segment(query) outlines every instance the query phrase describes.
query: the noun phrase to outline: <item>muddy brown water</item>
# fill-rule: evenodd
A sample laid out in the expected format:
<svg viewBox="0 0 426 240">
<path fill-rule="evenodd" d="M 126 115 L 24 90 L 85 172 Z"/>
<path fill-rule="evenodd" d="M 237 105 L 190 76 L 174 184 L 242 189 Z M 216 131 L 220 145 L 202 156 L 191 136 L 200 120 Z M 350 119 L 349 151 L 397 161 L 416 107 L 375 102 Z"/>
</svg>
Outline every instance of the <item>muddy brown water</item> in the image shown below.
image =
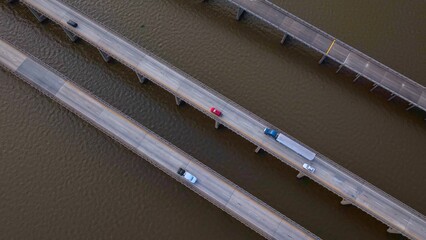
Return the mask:
<svg viewBox="0 0 426 240">
<path fill-rule="evenodd" d="M 406 103 L 399 101 L 386 102 L 387 94 L 380 90 L 370 93 L 371 84 L 365 81 L 352 84 L 353 74 L 346 72 L 335 74 L 336 66 L 331 62 L 318 66 L 319 55 L 292 39 L 281 47 L 279 33 L 248 14 L 239 22 L 234 20 L 235 8 L 223 0 L 200 3 L 194 0 L 126 1 L 94 1 L 66 0 L 72 5 L 146 48 L 355 173 L 420 212 L 426 215 L 426 133 L 425 114 L 417 110 L 405 111 Z M 0 75 L 0 239 L 260 239 L 259 235 L 189 190 L 36 90 L 2 69 Z M 18 4 L 8 5 L 3 1 L 0 5 L 0 36 L 40 59 L 242 187 L 323 239 L 399 239 L 403 237 L 386 233 L 386 226 L 354 207 L 339 205 L 340 198 L 307 179 L 298 180 L 294 170 L 267 154 L 255 154 L 253 145 L 225 129 L 215 130 L 210 119 L 188 106 L 176 107 L 173 96 L 151 83 L 140 85 L 134 73 L 119 63 L 105 64 L 96 49 L 84 42 L 71 43 L 60 28 L 52 23 L 39 24 L 26 8 Z M 275 3 L 416 81 L 426 86 L 426 3 L 422 1 L 336 1 L 292 1 L 276 0 Z"/>
</svg>

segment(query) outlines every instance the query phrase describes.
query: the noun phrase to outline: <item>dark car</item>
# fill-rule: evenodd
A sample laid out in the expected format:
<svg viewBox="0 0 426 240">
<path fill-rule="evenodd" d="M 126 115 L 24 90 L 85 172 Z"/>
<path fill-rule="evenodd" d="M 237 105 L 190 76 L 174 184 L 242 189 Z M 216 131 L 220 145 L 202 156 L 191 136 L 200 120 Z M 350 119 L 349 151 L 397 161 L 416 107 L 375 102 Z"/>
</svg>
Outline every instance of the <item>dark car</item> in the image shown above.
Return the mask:
<svg viewBox="0 0 426 240">
<path fill-rule="evenodd" d="M 78 24 L 75 22 L 71 20 L 69 20 L 68 19 L 67 24 L 75 28 L 78 27 Z"/>
</svg>

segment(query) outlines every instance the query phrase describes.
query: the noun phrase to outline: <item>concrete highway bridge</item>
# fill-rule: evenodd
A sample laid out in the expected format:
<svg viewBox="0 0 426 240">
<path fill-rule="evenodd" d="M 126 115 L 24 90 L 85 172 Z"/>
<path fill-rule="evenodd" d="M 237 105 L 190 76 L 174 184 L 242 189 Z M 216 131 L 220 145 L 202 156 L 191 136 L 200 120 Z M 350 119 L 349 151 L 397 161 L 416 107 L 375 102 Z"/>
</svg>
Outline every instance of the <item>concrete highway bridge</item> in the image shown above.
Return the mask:
<svg viewBox="0 0 426 240">
<path fill-rule="evenodd" d="M 58 1 L 52 0 L 21 0 L 41 22 L 47 18 L 61 26 L 73 42 L 80 37 L 98 49 L 106 62 L 112 57 L 134 71 L 142 83 L 147 78 L 175 96 L 177 105 L 184 101 L 213 119 L 216 127 L 223 125 L 254 144 L 256 148 L 256 152 L 262 149 L 288 165 L 299 171 L 298 177 L 306 176 L 328 189 L 342 198 L 341 203 L 345 205 L 350 204 L 359 208 L 374 217 L 388 226 L 388 233 L 399 233 L 413 239 L 426 239 L 426 220 L 424 216 L 376 187 L 335 163 L 326 157 L 318 153 L 313 161 L 307 160 L 263 133 L 265 127 L 278 129 L 269 123 L 191 77 L 167 63 L 141 47 L 81 13 L 77 10 Z M 223 116 L 219 118 L 208 111 L 213 105 L 223 112 Z M 315 173 L 309 173 L 302 166 L 306 162 L 316 168 Z M 78 27 L 74 28 L 67 24 L 68 19 L 78 23 Z"/>
<path fill-rule="evenodd" d="M 283 45 L 288 35 L 320 53 L 322 57 L 319 61 L 320 64 L 327 58 L 331 59 L 340 64 L 336 73 L 344 67 L 357 74 L 353 81 L 357 81 L 359 77 L 363 77 L 373 83 L 372 91 L 378 87 L 385 89 L 391 93 L 388 99 L 390 101 L 396 96 L 410 103 L 406 110 L 416 107 L 426 112 L 426 88 L 405 76 L 399 73 L 350 46 L 312 25 L 281 8 L 266 0 L 227 0 L 238 7 L 235 19 L 240 20 L 241 16 L 246 12 L 250 13 L 274 27 L 283 33 L 283 37 L 281 41 Z"/>
<path fill-rule="evenodd" d="M 169 143 L 135 121 L 86 91 L 29 55 L 17 49 L 0 39 L 0 65 L 74 113 L 148 161 L 198 194 L 268 239 L 319 239 L 316 236 L 253 196 L 190 156 Z M 176 173 L 180 167 L 199 178 L 195 184 L 190 183 Z"/>
</svg>

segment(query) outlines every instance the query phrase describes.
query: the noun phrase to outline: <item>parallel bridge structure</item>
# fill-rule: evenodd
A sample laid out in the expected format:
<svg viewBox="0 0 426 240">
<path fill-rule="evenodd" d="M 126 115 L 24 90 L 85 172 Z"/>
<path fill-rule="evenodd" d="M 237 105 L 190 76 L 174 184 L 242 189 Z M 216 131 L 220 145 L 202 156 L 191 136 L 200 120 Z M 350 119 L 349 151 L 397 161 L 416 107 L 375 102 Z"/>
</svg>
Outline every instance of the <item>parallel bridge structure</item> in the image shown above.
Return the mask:
<svg viewBox="0 0 426 240">
<path fill-rule="evenodd" d="M 416 107 L 426 112 L 426 87 L 397 72 L 327 33 L 292 14 L 267 0 L 227 0 L 238 7 L 235 19 L 240 20 L 243 14 L 247 12 L 253 15 L 284 33 L 281 42 L 283 45 L 288 35 L 320 53 L 322 56 L 319 62 L 320 64 L 327 58 L 331 59 L 340 64 L 336 72 L 337 73 L 344 67 L 354 72 L 356 75 L 353 82 L 357 81 L 361 76 L 373 83 L 372 91 L 378 87 L 385 89 L 390 92 L 389 101 L 396 97 L 403 99 L 409 103 L 407 110 Z M 201 0 L 204 2 L 208 0 Z"/>
<path fill-rule="evenodd" d="M 134 152 L 190 189 L 240 221 L 266 238 L 271 239 L 319 239 L 319 238 L 288 218 L 198 161 L 158 136 L 137 122 L 64 77 L 41 62 L 0 39 L 0 65 L 72 112 Z M 180 167 L 197 176 L 198 180 L 195 184 L 189 183 L 176 173 Z"/>
<path fill-rule="evenodd" d="M 400 233 L 412 239 L 426 239 L 426 219 L 423 215 L 396 199 L 319 153 L 312 162 L 307 160 L 263 133 L 265 127 L 277 129 L 276 127 L 257 116 L 178 69 L 172 66 L 143 48 L 116 33 L 110 29 L 80 13 L 79 11 L 56 0 L 21 0 L 35 15 L 39 21 L 48 18 L 62 27 L 72 41 L 81 38 L 99 49 L 105 61 L 113 58 L 135 71 L 141 83 L 148 79 L 174 95 L 178 105 L 183 101 L 189 104 L 214 120 L 216 128 L 223 125 L 254 144 L 257 152 L 263 150 L 271 154 L 284 163 L 299 171 L 298 177 L 308 177 L 342 198 L 341 204 L 355 206 L 387 225 L 389 233 Z M 208 111 L 212 105 L 222 110 L 223 116 L 219 118 Z M 314 174 L 305 170 L 302 165 L 307 162 L 317 169 Z M 70 19 L 78 23 L 78 28 L 73 28 L 66 23 Z M 314 152 L 316 152 L 290 136 L 283 131 L 278 131 Z M 252 0 L 246 2 L 264 2 Z"/>
</svg>

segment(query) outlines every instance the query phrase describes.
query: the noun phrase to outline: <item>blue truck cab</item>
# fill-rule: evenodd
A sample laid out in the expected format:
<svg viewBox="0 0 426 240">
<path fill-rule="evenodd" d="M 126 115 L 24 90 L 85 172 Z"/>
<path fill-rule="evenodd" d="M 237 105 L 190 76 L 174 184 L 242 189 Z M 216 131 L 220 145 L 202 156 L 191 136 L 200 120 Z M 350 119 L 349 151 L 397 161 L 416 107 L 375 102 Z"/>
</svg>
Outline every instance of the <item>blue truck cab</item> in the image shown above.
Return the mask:
<svg viewBox="0 0 426 240">
<path fill-rule="evenodd" d="M 278 136 L 278 132 L 279 131 L 275 130 L 269 128 L 265 128 L 264 130 L 264 134 L 268 135 L 274 138 L 275 140 Z"/>
</svg>

